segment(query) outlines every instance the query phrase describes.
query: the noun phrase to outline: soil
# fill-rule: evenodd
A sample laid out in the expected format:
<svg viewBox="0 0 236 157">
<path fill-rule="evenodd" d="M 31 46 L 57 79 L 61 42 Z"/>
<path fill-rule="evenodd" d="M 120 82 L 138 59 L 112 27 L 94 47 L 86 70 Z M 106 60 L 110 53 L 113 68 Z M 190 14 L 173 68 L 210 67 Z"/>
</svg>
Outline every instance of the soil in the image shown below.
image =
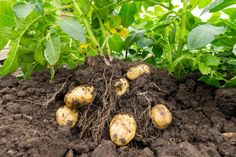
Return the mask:
<svg viewBox="0 0 236 157">
<path fill-rule="evenodd" d="M 119 156 L 130 157 L 236 157 L 236 138 L 226 138 L 221 135 L 225 132 L 236 132 L 236 88 L 226 89 L 216 89 L 202 84 L 196 81 L 193 76 L 177 81 L 170 76 L 165 71 L 151 67 L 151 74 L 142 76 L 135 80 L 130 82 L 129 92 L 120 97 L 115 96 L 113 86 L 115 80 L 119 78 L 124 77 L 128 69 L 138 63 L 128 63 L 119 61 L 115 61 L 111 67 L 107 67 L 96 58 L 91 58 L 86 61 L 86 64 L 75 70 L 58 69 L 55 78 L 50 82 L 50 75 L 46 72 L 35 73 L 31 80 L 18 80 L 13 76 L 8 76 L 0 79 L 0 157 L 65 157 L 63 156 L 72 157 L 71 150 L 75 157 L 117 157 Z M 55 121 L 55 112 L 60 106 L 64 105 L 63 99 L 67 91 L 79 85 L 93 85 L 96 90 L 96 97 L 92 105 L 79 108 L 80 118 L 77 127 L 73 129 L 58 126 Z M 110 141 L 108 129 L 109 123 L 114 115 L 118 113 L 128 113 L 133 115 L 138 125 L 138 129 L 134 140 L 126 146 L 122 147 L 117 147 Z M 154 127 L 149 117 L 149 108 L 159 102 L 165 103 L 173 115 L 173 121 L 169 127 L 163 130 L 160 130 Z"/>
</svg>

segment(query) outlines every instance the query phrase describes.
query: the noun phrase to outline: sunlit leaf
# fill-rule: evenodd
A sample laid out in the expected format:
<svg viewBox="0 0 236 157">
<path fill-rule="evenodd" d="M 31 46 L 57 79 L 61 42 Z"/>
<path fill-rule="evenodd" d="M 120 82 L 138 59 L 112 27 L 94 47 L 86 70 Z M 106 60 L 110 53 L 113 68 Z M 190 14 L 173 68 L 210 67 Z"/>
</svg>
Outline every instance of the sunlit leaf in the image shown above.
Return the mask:
<svg viewBox="0 0 236 157">
<path fill-rule="evenodd" d="M 33 4 L 29 2 L 27 3 L 23 2 L 19 2 L 17 3 L 13 6 L 13 10 L 14 10 L 16 16 L 20 18 L 24 18 L 28 16 L 31 12 L 35 8 L 36 4 Z"/>
<path fill-rule="evenodd" d="M 55 65 L 59 59 L 60 57 L 61 46 L 60 37 L 56 36 L 52 36 L 51 39 L 50 37 L 46 44 L 46 48 L 44 52 L 44 54 L 45 58 L 50 65 Z"/>
<path fill-rule="evenodd" d="M 208 24 L 204 24 L 206 25 L 201 25 L 196 27 L 189 33 L 188 40 L 188 44 L 190 49 L 199 48 L 205 46 L 211 42 L 215 39 L 217 35 L 224 34 L 226 32 L 227 28 L 223 27 L 218 27 Z"/>
<path fill-rule="evenodd" d="M 121 52 L 123 50 L 124 46 L 124 42 L 123 41 L 119 36 L 115 35 L 116 36 L 112 36 L 109 40 L 108 43 L 109 41 L 109 45 L 111 49 L 112 50 L 117 52 Z"/>
<path fill-rule="evenodd" d="M 201 14 L 203 14 L 209 11 L 210 12 L 216 12 L 221 10 L 231 5 L 236 4 L 236 0 L 214 0 L 214 1 L 203 9 Z"/>
<path fill-rule="evenodd" d="M 83 28 L 78 21 L 72 20 L 74 19 L 68 18 L 70 19 L 64 19 L 58 22 L 58 24 L 64 32 L 68 34 L 71 37 L 81 42 L 81 43 L 85 43 L 86 42 L 86 38 L 85 33 Z"/>
<path fill-rule="evenodd" d="M 8 74 L 9 73 L 13 72 L 17 69 L 18 65 L 18 56 L 17 51 L 19 47 L 19 41 L 15 43 L 13 42 L 10 43 L 10 49 L 8 53 L 7 59 L 5 60 L 3 65 L 2 66 L 1 68 L 0 66 L 0 76 L 3 76 Z"/>
<path fill-rule="evenodd" d="M 121 24 L 125 27 L 127 27 L 131 25 L 134 21 L 136 12 L 137 12 L 136 4 L 134 3 L 124 3 L 121 8 L 120 12 L 121 20 Z"/>
<path fill-rule="evenodd" d="M 14 13 L 11 7 L 12 3 L 12 1 L 8 0 L 10 1 L 6 0 L 0 0 L 0 29 L 4 27 L 14 27 L 16 23 L 15 22 Z"/>
</svg>

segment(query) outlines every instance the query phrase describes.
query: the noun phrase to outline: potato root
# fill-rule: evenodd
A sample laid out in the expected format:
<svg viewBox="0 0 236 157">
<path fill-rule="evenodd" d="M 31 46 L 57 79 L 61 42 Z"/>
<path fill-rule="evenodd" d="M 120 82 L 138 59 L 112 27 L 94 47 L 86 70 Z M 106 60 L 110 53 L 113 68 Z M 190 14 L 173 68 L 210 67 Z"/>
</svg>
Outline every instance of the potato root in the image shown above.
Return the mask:
<svg viewBox="0 0 236 157">
<path fill-rule="evenodd" d="M 75 110 L 67 107 L 67 106 L 63 106 L 59 108 L 56 112 L 56 123 L 57 121 L 58 125 L 63 126 L 70 126 L 68 127 L 72 128 L 76 125 L 78 118 L 78 112 Z"/>
<path fill-rule="evenodd" d="M 119 146 L 123 146 L 128 144 L 135 136 L 137 127 L 137 125 L 134 118 L 131 116 L 127 114 L 119 114 L 115 116 L 110 123 L 110 126 L 109 131 L 111 140 L 117 145 Z"/>
<path fill-rule="evenodd" d="M 127 91 L 129 87 L 129 83 L 127 79 L 123 78 L 120 78 L 120 79 L 116 81 L 114 85 L 116 93 L 117 96 L 121 96 L 122 95 Z"/>
<path fill-rule="evenodd" d="M 71 91 L 66 94 L 64 98 L 64 101 L 67 107 L 72 108 L 78 108 L 82 106 L 91 104 L 93 101 L 95 97 L 94 87 L 92 86 L 79 86 L 77 87 L 76 87 Z"/>
<path fill-rule="evenodd" d="M 166 129 L 164 128 L 168 127 L 172 120 L 172 115 L 170 111 L 169 111 L 165 105 L 161 104 L 158 104 L 153 107 L 152 108 L 150 112 L 150 118 L 151 118 L 153 123 L 157 128 L 162 129 Z"/>
<path fill-rule="evenodd" d="M 140 76 L 144 74 L 148 74 L 150 73 L 150 69 L 148 65 L 142 64 L 140 64 L 134 67 L 132 67 L 128 70 L 127 74 L 127 78 L 130 80 L 134 80 Z"/>
</svg>

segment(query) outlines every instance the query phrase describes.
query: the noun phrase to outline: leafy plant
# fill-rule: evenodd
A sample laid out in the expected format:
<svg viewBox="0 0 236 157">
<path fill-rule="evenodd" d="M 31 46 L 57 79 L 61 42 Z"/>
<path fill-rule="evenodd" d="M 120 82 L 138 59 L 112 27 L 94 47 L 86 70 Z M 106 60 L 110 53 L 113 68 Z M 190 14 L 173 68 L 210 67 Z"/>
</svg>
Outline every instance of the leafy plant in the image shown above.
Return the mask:
<svg viewBox="0 0 236 157">
<path fill-rule="evenodd" d="M 74 68 L 83 63 L 86 57 L 99 55 L 105 64 L 110 65 L 113 57 L 119 58 L 129 61 L 142 60 L 152 64 L 158 67 L 166 69 L 177 78 L 197 72 L 201 74 L 200 80 L 208 84 L 218 87 L 230 87 L 236 85 L 236 49 L 236 17 L 235 0 L 182 0 L 182 6 L 175 6 L 171 0 L 60 0 L 0 0 L 0 51 L 8 44 L 10 48 L 8 53 L 8 57 L 0 68 L 0 75 L 3 76 L 13 72 L 18 68 L 26 79 L 30 78 L 32 72 L 50 68 L 52 78 L 55 72 L 55 67 L 67 66 L 69 68 Z M 192 11 L 197 8 L 202 9 L 201 14 L 212 13 L 211 17 L 206 21 L 202 21 L 200 17 L 195 16 Z M 229 18 L 221 18 L 221 14 L 226 16 Z"/>
</svg>

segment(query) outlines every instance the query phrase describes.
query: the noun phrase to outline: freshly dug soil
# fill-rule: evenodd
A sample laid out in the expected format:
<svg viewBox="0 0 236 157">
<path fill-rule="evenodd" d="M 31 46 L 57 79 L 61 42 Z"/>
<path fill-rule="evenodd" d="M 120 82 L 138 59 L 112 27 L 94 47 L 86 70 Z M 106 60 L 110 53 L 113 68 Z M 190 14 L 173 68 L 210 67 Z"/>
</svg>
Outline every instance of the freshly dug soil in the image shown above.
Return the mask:
<svg viewBox="0 0 236 157">
<path fill-rule="evenodd" d="M 113 85 L 115 80 L 119 78 L 124 77 L 128 69 L 139 63 L 129 63 L 117 61 L 110 67 L 105 66 L 98 58 L 89 58 L 84 66 L 80 66 L 77 70 L 58 69 L 55 78 L 49 83 L 49 76 L 48 72 L 43 72 L 34 74 L 31 80 L 18 80 L 13 76 L 8 76 L 0 79 L 0 157 L 64 157 L 69 150 L 71 149 L 76 157 L 116 157 L 120 156 L 129 157 L 230 157 L 236 157 L 236 138 L 227 139 L 221 135 L 225 132 L 236 132 L 236 88 L 226 89 L 215 89 L 211 87 L 203 85 L 192 78 L 187 78 L 180 81 L 176 81 L 164 71 L 151 67 L 151 74 L 142 76 L 135 80 L 130 82 L 129 92 L 120 97 L 115 96 Z M 93 104 L 79 109 L 80 118 L 77 127 L 73 129 L 58 126 L 55 121 L 55 112 L 60 106 L 64 105 L 63 99 L 67 91 L 79 85 L 93 85 L 96 90 L 96 97 Z M 118 113 L 128 113 L 133 115 L 138 125 L 138 129 L 134 139 L 131 143 L 124 147 L 117 147 L 110 141 L 108 127 L 113 116 Z M 167 129 L 163 130 L 159 130 L 154 127 L 149 117 L 149 108 L 159 102 L 164 102 L 173 114 L 173 121 Z"/>
</svg>

